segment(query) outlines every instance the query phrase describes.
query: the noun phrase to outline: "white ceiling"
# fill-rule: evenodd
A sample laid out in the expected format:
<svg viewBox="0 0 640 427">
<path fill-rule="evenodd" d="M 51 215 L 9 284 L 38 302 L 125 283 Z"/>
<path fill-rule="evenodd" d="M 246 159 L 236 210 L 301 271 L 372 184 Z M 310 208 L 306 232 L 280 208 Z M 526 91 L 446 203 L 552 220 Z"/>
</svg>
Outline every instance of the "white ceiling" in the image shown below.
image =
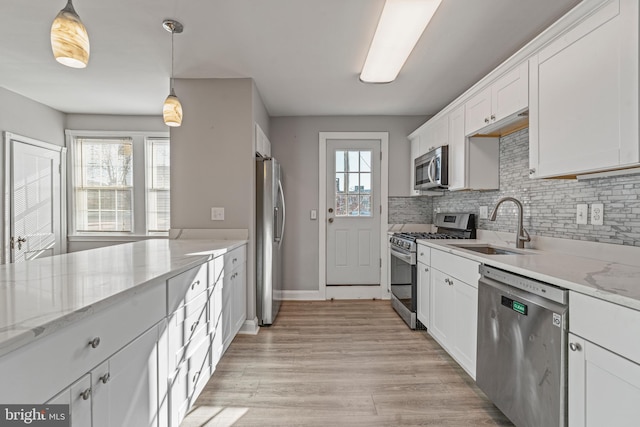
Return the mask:
<svg viewBox="0 0 640 427">
<path fill-rule="evenodd" d="M 0 28 L 0 86 L 67 113 L 160 115 L 164 99 L 168 93 L 171 64 L 171 35 L 162 28 L 163 19 L 172 18 L 184 23 L 184 33 L 175 36 L 175 78 L 214 78 L 253 77 L 270 116 L 311 115 L 429 115 L 437 112 L 576 4 L 580 0 L 444 0 L 395 82 L 384 85 L 365 85 L 357 80 L 385 0 L 74 0 L 74 6 L 90 33 L 91 57 L 87 69 L 73 69 L 60 65 L 52 57 L 49 38 L 50 23 L 67 0 L 0 0 L 3 22 Z"/>
</svg>

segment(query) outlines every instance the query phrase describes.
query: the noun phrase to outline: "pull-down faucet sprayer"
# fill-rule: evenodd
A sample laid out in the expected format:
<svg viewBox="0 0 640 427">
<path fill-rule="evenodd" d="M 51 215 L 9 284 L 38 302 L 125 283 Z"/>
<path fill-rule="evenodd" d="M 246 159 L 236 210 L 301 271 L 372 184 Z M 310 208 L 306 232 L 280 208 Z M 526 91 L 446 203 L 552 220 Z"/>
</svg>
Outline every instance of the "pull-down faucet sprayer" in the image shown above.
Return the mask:
<svg viewBox="0 0 640 427">
<path fill-rule="evenodd" d="M 498 209 L 501 204 L 506 201 L 510 201 L 516 204 L 518 211 L 518 223 L 516 231 L 516 248 L 524 248 L 524 242 L 528 242 L 531 240 L 529 234 L 523 226 L 523 206 L 521 202 L 515 198 L 511 197 L 504 197 L 499 200 L 496 204 L 492 213 L 489 218 L 490 221 L 495 221 L 496 219 Z"/>
</svg>

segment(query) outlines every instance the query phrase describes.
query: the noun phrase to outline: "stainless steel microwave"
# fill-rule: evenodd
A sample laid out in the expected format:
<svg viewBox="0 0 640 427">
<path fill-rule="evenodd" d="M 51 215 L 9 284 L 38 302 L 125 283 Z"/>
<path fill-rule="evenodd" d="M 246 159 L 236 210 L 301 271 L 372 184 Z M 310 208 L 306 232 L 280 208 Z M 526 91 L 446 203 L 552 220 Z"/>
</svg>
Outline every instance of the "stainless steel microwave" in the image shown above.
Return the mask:
<svg viewBox="0 0 640 427">
<path fill-rule="evenodd" d="M 419 190 L 438 188 L 446 188 L 448 185 L 448 146 L 446 145 L 431 150 L 425 154 L 415 159 L 414 166 L 414 189 Z"/>
</svg>

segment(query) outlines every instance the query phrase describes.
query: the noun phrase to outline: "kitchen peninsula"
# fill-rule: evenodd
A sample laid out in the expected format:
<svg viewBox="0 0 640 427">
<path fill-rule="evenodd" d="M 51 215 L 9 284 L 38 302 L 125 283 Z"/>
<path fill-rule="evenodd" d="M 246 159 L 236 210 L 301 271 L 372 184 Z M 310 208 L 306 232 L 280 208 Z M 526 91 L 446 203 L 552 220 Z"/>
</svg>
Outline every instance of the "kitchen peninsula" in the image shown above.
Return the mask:
<svg viewBox="0 0 640 427">
<path fill-rule="evenodd" d="M 74 425 L 177 425 L 215 369 L 216 364 L 246 318 L 246 240 L 181 240 L 155 239 L 0 266 L 0 374 L 5 385 L 0 390 L 0 402 L 28 404 L 69 403 Z"/>
</svg>

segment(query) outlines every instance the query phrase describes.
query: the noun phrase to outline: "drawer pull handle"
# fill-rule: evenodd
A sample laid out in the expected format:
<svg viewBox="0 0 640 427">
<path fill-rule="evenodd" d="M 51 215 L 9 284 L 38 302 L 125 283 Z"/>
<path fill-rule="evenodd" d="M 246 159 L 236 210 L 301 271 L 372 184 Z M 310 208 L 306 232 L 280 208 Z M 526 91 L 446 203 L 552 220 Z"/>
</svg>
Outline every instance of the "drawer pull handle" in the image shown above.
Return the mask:
<svg viewBox="0 0 640 427">
<path fill-rule="evenodd" d="M 197 320 L 197 321 L 193 323 L 190 329 L 192 333 L 195 329 L 196 329 L 199 323 L 199 320 Z"/>
<path fill-rule="evenodd" d="M 425 268 L 424 271 L 427 272 L 430 270 L 427 268 Z"/>
<path fill-rule="evenodd" d="M 233 258 L 232 263 L 236 263 L 237 262 L 237 258 Z"/>
<path fill-rule="evenodd" d="M 192 382 L 194 382 L 195 383 L 199 376 L 200 372 L 199 370 L 198 372 L 197 372 L 194 374 Z"/>
<path fill-rule="evenodd" d="M 487 116 L 484 120 L 485 123 L 489 123 L 489 121 L 490 121 L 488 117 Z"/>
<path fill-rule="evenodd" d="M 199 285 L 200 283 L 199 279 L 198 281 L 197 281 L 193 283 L 192 282 L 191 288 L 192 290 L 196 288 L 195 287 Z"/>
<path fill-rule="evenodd" d="M 421 251 L 420 256 L 424 256 L 424 252 L 423 254 Z"/>
<path fill-rule="evenodd" d="M 90 341 L 89 341 L 88 345 L 93 348 L 95 349 L 96 348 L 100 345 L 100 341 L 101 341 L 99 337 L 95 337 L 95 338 Z"/>
<path fill-rule="evenodd" d="M 580 351 L 582 350 L 582 346 L 578 343 L 570 343 L 569 346 L 571 350 L 575 352 L 576 351 Z"/>
<path fill-rule="evenodd" d="M 87 389 L 80 393 L 80 397 L 84 400 L 88 400 L 90 398 L 91 394 L 91 388 L 87 388 Z"/>
<path fill-rule="evenodd" d="M 110 380 L 110 374 L 108 371 L 107 373 L 100 377 L 99 379 L 103 384 L 107 384 Z"/>
<path fill-rule="evenodd" d="M 493 122 L 496 118 L 495 114 L 492 114 L 491 117 L 490 117 Z"/>
</svg>

